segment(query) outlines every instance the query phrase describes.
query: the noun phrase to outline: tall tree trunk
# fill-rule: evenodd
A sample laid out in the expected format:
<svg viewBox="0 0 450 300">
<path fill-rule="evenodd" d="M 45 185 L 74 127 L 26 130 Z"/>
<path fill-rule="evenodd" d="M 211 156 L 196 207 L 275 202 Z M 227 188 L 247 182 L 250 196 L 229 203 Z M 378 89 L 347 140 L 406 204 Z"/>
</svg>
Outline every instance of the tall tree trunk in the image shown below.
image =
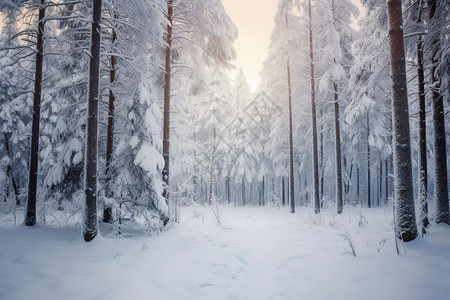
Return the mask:
<svg viewBox="0 0 450 300">
<path fill-rule="evenodd" d="M 379 169 L 380 170 L 379 177 L 379 182 L 378 199 L 378 206 L 380 206 L 381 201 L 382 197 L 383 181 L 383 163 L 381 158 L 380 156 Z"/>
<path fill-rule="evenodd" d="M 163 132 L 163 156 L 165 163 L 162 173 L 163 181 L 165 185 L 163 195 L 167 203 L 169 199 L 169 194 L 168 190 L 169 186 L 169 150 L 170 128 L 170 112 L 171 90 L 171 63 L 172 41 L 172 32 L 173 10 L 173 0 L 168 0 L 167 15 L 168 24 L 167 26 L 166 39 L 167 47 L 165 53 L 165 75 L 164 79 L 165 83 L 164 88 L 164 109 Z"/>
<path fill-rule="evenodd" d="M 214 177 L 215 165 L 216 142 L 216 129 L 214 126 L 213 131 L 213 140 L 211 146 L 210 166 L 209 167 L 209 187 L 208 204 L 210 205 L 212 204 L 213 192 Z"/>
<path fill-rule="evenodd" d="M 227 199 L 227 203 L 230 203 L 231 201 L 231 191 L 230 182 L 230 178 L 231 177 L 227 176 L 226 181 L 226 185 Z"/>
<path fill-rule="evenodd" d="M 389 156 L 386 157 L 385 166 L 385 204 L 387 204 L 389 199 L 389 177 L 388 168 L 389 160 Z"/>
<path fill-rule="evenodd" d="M 337 213 L 341 214 L 343 210 L 343 205 L 342 176 L 341 153 L 340 129 L 340 117 L 338 97 L 338 86 L 336 82 L 334 82 L 334 104 L 335 138 L 335 149 L 336 171 L 336 191 Z"/>
<path fill-rule="evenodd" d="M 288 85 L 289 107 L 289 161 L 289 165 L 290 169 L 289 176 L 290 174 L 289 181 L 289 199 L 290 213 L 295 213 L 295 209 L 294 188 L 294 173 L 293 150 L 293 135 L 292 112 L 292 98 L 291 85 L 290 72 L 289 59 L 287 64 L 288 80 Z"/>
<path fill-rule="evenodd" d="M 86 138 L 85 177 L 85 213 L 83 223 L 83 236 L 85 241 L 88 242 L 94 239 L 98 232 L 97 209 L 97 169 L 98 141 L 97 137 L 98 133 L 98 109 L 99 87 L 99 72 L 101 36 L 101 22 L 102 0 L 93 0 L 93 12 L 91 34 L 91 47 L 89 80 L 88 103 L 87 115 Z"/>
<path fill-rule="evenodd" d="M 244 206 L 246 205 L 245 196 L 245 189 L 244 176 L 242 179 L 241 185 L 242 183 L 241 189 L 242 187 L 242 205 Z"/>
<path fill-rule="evenodd" d="M 318 170 L 319 166 L 318 161 L 318 153 L 317 130 L 317 118 L 316 111 L 315 88 L 314 61 L 313 41 L 312 20 L 312 15 L 311 0 L 309 0 L 309 27 L 310 49 L 310 65 L 311 97 L 312 121 L 313 143 L 312 151 L 313 159 L 313 183 L 314 191 L 313 189 L 314 201 L 315 214 L 320 213 L 319 181 Z"/>
<path fill-rule="evenodd" d="M 6 153 L 9 158 L 10 158 L 10 162 L 7 167 L 7 178 L 11 178 L 11 182 L 14 192 L 15 196 L 16 204 L 18 207 L 20 205 L 19 192 L 19 191 L 14 175 L 12 171 L 11 159 L 11 155 L 9 145 L 9 137 L 7 133 L 4 133 L 5 145 Z M 7 194 L 9 197 L 9 184 L 8 180 L 6 181 L 7 187 Z M 5 197 L 5 201 L 6 203 L 6 199 Z"/>
<path fill-rule="evenodd" d="M 115 96 L 113 92 L 113 87 L 115 82 L 116 72 L 116 56 L 111 54 L 110 61 L 110 76 L 109 80 L 110 84 L 109 94 L 108 117 L 107 139 L 106 156 L 106 166 L 105 170 L 106 180 L 106 193 L 107 197 L 112 197 L 111 186 L 111 177 L 110 170 L 112 159 L 113 150 L 114 142 L 114 127 L 115 105 Z M 111 223 L 113 219 L 112 207 L 106 207 L 103 212 L 103 222 L 107 223 Z M 115 27 L 112 30 L 112 44 L 114 47 L 117 36 Z M 114 19 L 118 20 L 118 14 L 114 12 Z"/>
<path fill-rule="evenodd" d="M 282 201 L 282 206 L 285 206 L 286 201 L 285 200 L 285 181 L 283 176 L 282 179 L 281 189 Z"/>
<path fill-rule="evenodd" d="M 360 197 L 360 165 L 358 165 L 357 168 L 357 196 L 358 202 L 356 203 L 362 204 Z"/>
<path fill-rule="evenodd" d="M 263 176 L 262 185 L 262 206 L 265 206 L 265 176 Z"/>
<path fill-rule="evenodd" d="M 45 9 L 45 0 L 41 0 L 39 11 L 38 23 L 36 56 L 33 105 L 32 131 L 30 153 L 29 174 L 27 207 L 25 223 L 26 226 L 33 226 L 36 222 L 36 207 L 37 185 L 38 166 L 39 156 L 39 139 L 40 111 L 41 101 L 42 81 L 43 59 L 43 41 L 45 25 L 44 27 Z"/>
<path fill-rule="evenodd" d="M 447 158 L 446 145 L 445 122 L 445 115 L 443 103 L 443 97 L 440 91 L 440 79 L 436 72 L 436 66 L 438 62 L 438 51 L 440 47 L 438 37 L 433 36 L 430 47 L 431 47 L 431 69 L 432 95 L 433 124 L 434 134 L 434 147 L 435 183 L 435 219 L 437 223 L 446 223 L 450 224 L 449 202 L 448 191 Z M 435 16 L 437 0 L 428 0 L 428 7 L 429 23 L 431 27 L 436 23 Z M 430 34 L 433 35 L 432 29 L 429 28 Z"/>
<path fill-rule="evenodd" d="M 419 139 L 418 176 L 418 194 L 420 206 L 420 223 L 422 235 L 426 233 L 426 229 L 429 224 L 428 215 L 427 185 L 427 156 L 426 133 L 426 104 L 424 82 L 423 50 L 423 42 L 421 34 L 417 45 L 417 62 L 418 66 L 417 70 L 418 80 L 418 91 L 419 113 Z M 419 10 L 417 23 L 421 24 L 421 6 Z"/>
<path fill-rule="evenodd" d="M 319 152 L 320 156 L 319 163 L 319 191 L 320 203 L 320 207 L 323 208 L 324 183 L 324 152 L 324 122 L 323 111 L 321 108 L 319 111 L 320 126 L 319 143 Z"/>
<path fill-rule="evenodd" d="M 367 199 L 368 207 L 371 208 L 371 163 L 370 146 L 369 141 L 370 129 L 370 125 L 369 112 L 367 112 Z"/>
<path fill-rule="evenodd" d="M 405 60 L 403 34 L 402 11 L 402 5 L 401 0 L 387 0 L 387 6 L 389 29 L 391 76 L 393 96 L 392 100 L 393 118 L 392 116 L 394 137 L 393 141 L 394 159 L 395 195 L 395 209 L 396 235 L 404 241 L 407 242 L 415 239 L 418 234 L 416 225 L 412 178 L 411 156 L 410 147 L 410 133 L 407 92 Z"/>
<path fill-rule="evenodd" d="M 291 84 L 290 65 L 290 61 L 288 56 L 287 62 L 287 66 L 288 88 L 288 94 L 289 116 L 289 173 L 289 199 L 290 213 L 295 213 L 295 208 L 294 187 L 294 178 L 293 145 L 293 132 L 292 109 L 292 91 Z M 288 20 L 288 16 L 286 11 L 286 27 L 289 27 Z"/>
<path fill-rule="evenodd" d="M 349 203 L 349 195 L 352 178 L 354 164 L 352 159 L 352 161 L 350 164 L 350 170 L 348 171 L 348 175 L 349 174 L 344 183 L 344 193 L 345 197 L 344 200 L 345 202 L 343 203 Z M 345 156 L 344 156 L 343 162 L 344 160 L 344 168 L 346 171 L 347 167 L 347 160 Z"/>
</svg>

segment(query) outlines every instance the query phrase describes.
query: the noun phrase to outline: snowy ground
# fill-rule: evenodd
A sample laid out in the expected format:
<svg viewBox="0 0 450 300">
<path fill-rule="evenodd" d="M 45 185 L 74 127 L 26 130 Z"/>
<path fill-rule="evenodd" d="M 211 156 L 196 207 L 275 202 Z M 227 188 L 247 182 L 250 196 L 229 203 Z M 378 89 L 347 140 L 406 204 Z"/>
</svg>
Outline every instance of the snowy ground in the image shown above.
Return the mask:
<svg viewBox="0 0 450 300">
<path fill-rule="evenodd" d="M 350 299 L 450 299 L 450 225 L 432 225 L 428 236 L 405 245 L 399 245 L 401 255 L 397 255 L 392 228 L 392 211 L 388 208 L 363 209 L 348 207 L 340 217 L 330 211 L 323 212 L 319 218 L 308 208 L 302 208 L 295 214 L 289 214 L 287 208 L 219 207 L 221 226 L 210 207 L 195 206 L 181 209 L 181 224 L 175 224 L 157 236 L 137 236 L 125 238 L 99 238 L 88 244 L 82 240 L 79 228 L 74 228 L 74 224 L 51 224 L 28 228 L 0 223 L 0 300 L 27 299 L 159 299 L 164 300 L 181 299 Z M 354 258 L 349 242 L 345 237 L 350 238 L 356 254 Z M 107 229 L 103 228 L 103 236 L 108 236 Z"/>
</svg>

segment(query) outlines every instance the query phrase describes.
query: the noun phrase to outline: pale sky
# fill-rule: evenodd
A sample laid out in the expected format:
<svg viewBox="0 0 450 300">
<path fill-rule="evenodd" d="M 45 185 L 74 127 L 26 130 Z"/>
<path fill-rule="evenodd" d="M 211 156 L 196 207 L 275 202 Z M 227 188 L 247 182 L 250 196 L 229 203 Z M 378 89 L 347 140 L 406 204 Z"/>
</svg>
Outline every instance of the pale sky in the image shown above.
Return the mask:
<svg viewBox="0 0 450 300">
<path fill-rule="evenodd" d="M 237 60 L 231 62 L 236 66 L 236 70 L 229 72 L 231 79 L 235 79 L 238 67 L 242 67 L 245 75 L 249 83 L 251 91 L 255 91 L 259 82 L 259 72 L 262 68 L 262 64 L 266 57 L 270 40 L 270 35 L 274 25 L 273 20 L 276 12 L 277 6 L 279 0 L 222 0 L 224 7 L 239 31 L 239 37 L 234 43 L 237 53 Z M 353 0 L 360 10 L 362 10 L 360 0 Z"/>
</svg>

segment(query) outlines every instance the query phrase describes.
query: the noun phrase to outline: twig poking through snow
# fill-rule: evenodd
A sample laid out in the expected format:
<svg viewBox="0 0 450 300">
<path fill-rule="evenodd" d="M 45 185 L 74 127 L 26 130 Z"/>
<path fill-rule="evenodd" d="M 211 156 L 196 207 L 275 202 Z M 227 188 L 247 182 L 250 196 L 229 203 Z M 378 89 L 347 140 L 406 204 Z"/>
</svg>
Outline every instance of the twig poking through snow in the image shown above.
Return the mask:
<svg viewBox="0 0 450 300">
<path fill-rule="evenodd" d="M 340 234 L 338 235 L 344 238 L 344 241 L 347 241 L 351 249 L 351 253 L 350 251 L 344 252 L 347 254 L 351 254 L 355 257 L 357 257 L 355 250 L 350 234 L 347 232 L 343 234 Z"/>
</svg>

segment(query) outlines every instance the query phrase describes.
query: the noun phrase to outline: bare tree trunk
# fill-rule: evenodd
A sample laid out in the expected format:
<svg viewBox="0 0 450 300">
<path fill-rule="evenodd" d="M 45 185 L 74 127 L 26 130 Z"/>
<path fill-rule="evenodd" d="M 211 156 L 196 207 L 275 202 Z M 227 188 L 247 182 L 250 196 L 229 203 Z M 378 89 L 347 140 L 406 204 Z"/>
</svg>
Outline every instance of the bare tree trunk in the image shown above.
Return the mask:
<svg viewBox="0 0 450 300">
<path fill-rule="evenodd" d="M 262 206 L 265 206 L 265 176 L 263 176 L 262 185 Z"/>
<path fill-rule="evenodd" d="M 385 204 L 387 204 L 389 199 L 389 174 L 388 172 L 389 156 L 386 157 L 385 166 Z"/>
<path fill-rule="evenodd" d="M 43 59 L 43 41 L 45 25 L 44 27 L 45 9 L 45 0 L 41 0 L 39 11 L 37 37 L 37 43 L 35 67 L 34 94 L 33 103 L 32 134 L 31 139 L 30 156 L 29 171 L 28 194 L 27 208 L 25 222 L 25 226 L 33 226 L 36 222 L 36 207 L 37 185 L 38 166 L 39 156 L 39 131 L 41 101 L 42 81 Z"/>
<path fill-rule="evenodd" d="M 379 207 L 381 202 L 382 197 L 383 181 L 383 163 L 380 154 L 379 171 L 380 169 L 379 178 L 379 184 L 378 197 L 378 201 L 377 203 Z"/>
<path fill-rule="evenodd" d="M 335 115 L 334 113 L 335 125 L 335 149 L 336 171 L 336 191 L 337 213 L 341 214 L 343 210 L 343 205 L 342 176 L 341 153 L 340 129 L 340 117 L 338 97 L 338 87 L 336 82 L 334 82 L 334 109 Z"/>
<path fill-rule="evenodd" d="M 369 112 L 367 112 L 367 190 L 367 199 L 368 207 L 371 208 L 371 163 L 370 148 L 369 139 L 370 131 Z"/>
<path fill-rule="evenodd" d="M 114 127 L 115 105 L 115 96 L 112 89 L 115 82 L 116 68 L 116 56 L 111 54 L 110 61 L 110 85 L 109 94 L 108 117 L 107 139 L 106 156 L 106 166 L 105 170 L 106 180 L 106 193 L 107 197 L 112 197 L 110 182 L 111 178 L 110 170 L 112 159 L 113 150 L 114 142 Z M 111 223 L 113 220 L 113 216 L 112 207 L 106 207 L 103 212 L 103 222 L 107 223 Z M 114 46 L 116 39 L 116 30 L 114 27 L 112 30 L 112 45 Z M 118 19 L 117 13 L 114 13 L 114 19 Z"/>
<path fill-rule="evenodd" d="M 282 206 L 285 206 L 286 201 L 284 200 L 286 200 L 285 197 L 285 181 L 283 176 L 282 179 L 281 189 L 282 199 Z"/>
<path fill-rule="evenodd" d="M 242 187 L 241 185 L 242 191 L 242 205 L 244 206 L 246 205 L 245 196 L 245 187 L 244 178 L 242 178 Z"/>
<path fill-rule="evenodd" d="M 173 0 L 168 0 L 168 9 L 167 16 L 168 22 L 166 35 L 166 39 L 167 47 L 165 53 L 165 75 L 164 79 L 165 83 L 164 88 L 164 110 L 163 133 L 163 156 L 165 163 L 162 173 L 163 181 L 165 185 L 163 195 L 167 203 L 169 199 L 169 194 L 168 190 L 169 186 L 169 150 L 170 128 L 170 112 L 171 90 L 171 63 L 172 41 L 172 32 L 173 10 Z"/>
<path fill-rule="evenodd" d="M 323 208 L 324 183 L 324 170 L 325 172 L 324 163 L 324 136 L 324 122 L 323 111 L 321 108 L 319 111 L 320 126 L 319 143 L 319 153 L 320 157 L 319 162 L 319 187 L 320 207 Z"/>
<path fill-rule="evenodd" d="M 12 169 L 11 162 L 10 162 L 7 167 L 7 178 L 6 182 L 7 186 L 7 196 L 9 196 L 9 182 L 8 178 L 11 178 L 11 181 L 15 195 L 16 205 L 18 206 L 20 205 L 19 192 Z M 7 156 L 11 159 L 11 155 L 9 145 L 9 137 L 7 133 L 4 133 L 5 144 L 5 148 Z M 5 201 L 6 203 L 6 199 L 5 197 Z"/>
<path fill-rule="evenodd" d="M 389 29 L 391 76 L 393 96 L 392 100 L 393 118 L 392 116 L 394 137 L 393 141 L 394 159 L 395 195 L 395 213 L 396 235 L 404 241 L 407 242 L 415 239 L 418 234 L 416 225 L 412 178 L 411 156 L 410 147 L 410 133 L 407 92 L 403 32 L 402 7 L 401 0 L 387 0 L 387 6 Z"/>
<path fill-rule="evenodd" d="M 97 209 L 97 169 L 98 141 L 97 137 L 98 133 L 98 112 L 100 56 L 101 34 L 101 22 L 102 0 L 93 0 L 93 11 L 91 35 L 90 71 L 89 76 L 88 106 L 87 113 L 86 140 L 85 175 L 85 213 L 83 223 L 83 236 L 85 241 L 88 242 L 94 239 L 98 232 Z"/>
<path fill-rule="evenodd" d="M 423 55 L 423 42 L 422 37 L 420 34 L 417 46 L 417 61 L 418 67 L 417 71 L 418 79 L 418 91 L 419 113 L 419 148 L 418 167 L 419 171 L 418 178 L 418 194 L 420 206 L 420 223 L 422 235 L 426 233 L 426 229 L 429 224 L 428 215 L 427 185 L 427 161 L 426 128 L 426 112 L 424 80 Z M 417 23 L 421 23 L 421 7 L 419 7 L 418 19 Z"/>
<path fill-rule="evenodd" d="M 215 162 L 216 142 L 216 130 L 214 126 L 213 131 L 213 140 L 211 146 L 211 150 L 209 174 L 209 189 L 208 204 L 210 205 L 212 204 L 213 192 L 214 176 L 215 166 Z"/>
<path fill-rule="evenodd" d="M 290 65 L 289 56 L 287 62 L 287 66 L 288 88 L 288 94 L 289 116 L 289 166 L 290 170 L 289 175 L 289 199 L 290 213 L 295 213 L 295 208 L 294 187 L 294 169 L 293 164 L 294 166 L 293 159 L 293 133 L 292 110 L 292 93 L 291 84 Z M 286 11 L 286 27 L 288 27 L 288 16 Z"/>
<path fill-rule="evenodd" d="M 230 178 L 231 177 L 227 176 L 226 181 L 227 198 L 227 203 L 230 203 L 231 201 L 231 191 L 230 182 Z"/>
<path fill-rule="evenodd" d="M 436 66 L 438 62 L 437 53 L 439 49 L 439 42 L 438 37 L 433 36 L 431 44 L 431 70 L 432 96 L 434 140 L 435 187 L 435 219 L 437 223 L 446 223 L 450 224 L 449 199 L 448 192 L 447 157 L 446 146 L 445 121 L 445 114 L 443 104 L 443 97 L 440 92 L 440 80 L 436 75 Z M 437 0 L 428 0 L 428 11 L 431 27 L 435 22 L 435 16 Z M 430 34 L 433 34 L 430 27 Z"/>
<path fill-rule="evenodd" d="M 360 167 L 358 164 L 357 169 L 357 197 L 358 201 L 357 203 L 361 204 L 360 195 Z"/>
<path fill-rule="evenodd" d="M 292 112 L 292 100 L 291 83 L 290 72 L 289 59 L 287 64 L 288 80 L 288 84 L 289 106 L 289 151 L 290 155 L 289 156 L 289 165 L 290 169 L 289 176 L 289 199 L 290 213 L 295 213 L 295 209 L 294 186 L 294 173 L 293 150 L 293 135 Z"/>
<path fill-rule="evenodd" d="M 312 120 L 313 144 L 312 154 L 313 156 L 313 184 L 314 188 L 313 192 L 314 198 L 314 206 L 316 214 L 320 212 L 319 182 L 318 170 L 319 166 L 318 161 L 318 154 L 317 131 L 317 120 L 316 111 L 315 88 L 314 61 L 313 41 L 312 22 L 312 15 L 311 0 L 309 0 L 309 26 L 310 48 L 310 69 L 311 73 L 310 77 L 311 85 L 311 98 Z"/>
</svg>

